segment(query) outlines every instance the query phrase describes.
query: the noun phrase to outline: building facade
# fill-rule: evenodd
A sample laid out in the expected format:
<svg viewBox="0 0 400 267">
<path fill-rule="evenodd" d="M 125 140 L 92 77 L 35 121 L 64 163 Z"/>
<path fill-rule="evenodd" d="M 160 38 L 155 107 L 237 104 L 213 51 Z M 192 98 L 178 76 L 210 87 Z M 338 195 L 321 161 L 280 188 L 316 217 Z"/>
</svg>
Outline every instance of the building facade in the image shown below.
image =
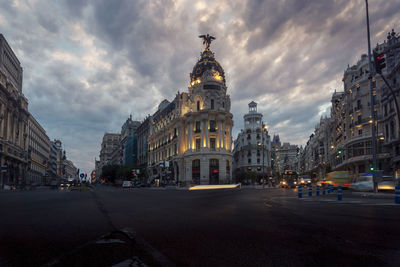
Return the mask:
<svg viewBox="0 0 400 267">
<path fill-rule="evenodd" d="M 100 158 L 98 166 L 99 170 L 99 178 L 101 174 L 102 167 L 106 165 L 111 165 L 113 161 L 119 162 L 123 162 L 122 161 L 121 151 L 117 152 L 114 151 L 116 150 L 120 150 L 120 137 L 121 135 L 117 133 L 105 133 L 102 141 L 100 154 Z M 113 151 L 114 153 L 114 159 L 113 156 Z"/>
<path fill-rule="evenodd" d="M 274 135 L 271 144 L 271 159 L 273 167 L 272 171 L 274 176 L 279 177 L 286 170 L 298 171 L 298 157 L 300 150 L 298 145 L 293 145 L 286 142 L 282 144 L 279 135 Z"/>
<path fill-rule="evenodd" d="M 121 138 L 122 160 L 122 165 L 137 165 L 138 161 L 137 130 L 137 129 L 141 123 L 138 121 L 134 121 L 132 120 L 132 116 L 130 116 L 123 125 L 121 131 Z"/>
<path fill-rule="evenodd" d="M 28 102 L 22 92 L 22 87 L 23 71 L 19 61 L 2 34 L 0 34 L 0 162 L 2 170 L 0 178 L 0 188 L 4 188 L 4 184 L 24 185 L 25 181 L 28 162 L 28 119 L 29 115 L 28 110 Z"/>
<path fill-rule="evenodd" d="M 383 142 L 384 149 L 390 153 L 390 161 L 389 163 L 391 172 L 398 181 L 400 174 L 400 119 L 397 117 L 396 106 L 393 96 L 386 84 L 383 84 L 381 88 L 382 89 L 381 106 L 382 112 Z M 400 100 L 399 94 L 400 88 L 400 35 L 396 34 L 393 29 L 388 35 L 386 41 L 382 44 L 377 46 L 375 49 L 378 53 L 384 53 L 386 60 L 386 68 L 383 72 L 389 84 L 392 88 L 399 104 Z"/>
<path fill-rule="evenodd" d="M 28 121 L 28 167 L 26 181 L 28 183 L 42 184 L 46 185 L 50 183 L 50 178 L 48 170 L 50 163 L 50 140 L 42 126 L 38 122 L 30 113 Z"/>
<path fill-rule="evenodd" d="M 150 131 L 148 139 L 149 156 L 148 161 L 149 173 L 152 180 L 160 180 L 171 179 L 183 185 L 198 184 L 212 184 L 229 183 L 232 179 L 232 137 L 231 137 L 233 122 L 230 110 L 230 98 L 227 94 L 224 71 L 220 64 L 215 60 L 214 54 L 210 51 L 208 42 L 205 50 L 201 53 L 201 57 L 195 65 L 190 76 L 190 85 L 187 92 L 177 93 L 173 101 L 163 101 L 154 115 L 150 118 Z"/>
<path fill-rule="evenodd" d="M 50 177 L 50 179 L 57 179 L 59 178 L 57 174 L 57 155 L 60 153 L 59 150 L 58 146 L 56 144 L 56 140 L 52 141 L 50 141 L 50 153 L 49 158 L 48 171 L 47 171 Z"/>
<path fill-rule="evenodd" d="M 147 168 L 148 162 L 148 153 L 149 147 L 147 141 L 147 140 L 149 136 L 150 126 L 149 121 L 150 123 L 150 116 L 147 116 L 141 123 L 138 127 L 136 131 L 137 139 L 137 156 L 138 160 L 137 165 L 142 168 Z"/>
<path fill-rule="evenodd" d="M 335 92 L 332 98 L 331 119 L 332 117 L 332 131 L 330 149 L 330 163 L 333 171 L 342 170 L 351 171 L 355 177 L 361 174 L 370 172 L 372 165 L 372 122 L 370 96 L 369 76 L 370 76 L 368 59 L 367 55 L 363 54 L 357 64 L 347 68 L 343 75 L 344 92 Z M 383 131 L 381 101 L 383 80 L 376 75 L 373 79 L 373 102 L 377 142 L 377 166 L 379 170 L 387 170 L 390 154 L 383 148 Z"/>
<path fill-rule="evenodd" d="M 235 180 L 240 181 L 239 173 L 246 171 L 252 171 L 257 173 L 258 179 L 266 178 L 272 176 L 271 161 L 271 143 L 268 131 L 262 119 L 263 115 L 257 112 L 257 104 L 253 101 L 248 104 L 249 108 L 249 113 L 244 115 L 244 129 L 239 133 L 237 138 L 234 143 L 233 158 L 234 159 L 233 164 Z"/>
</svg>

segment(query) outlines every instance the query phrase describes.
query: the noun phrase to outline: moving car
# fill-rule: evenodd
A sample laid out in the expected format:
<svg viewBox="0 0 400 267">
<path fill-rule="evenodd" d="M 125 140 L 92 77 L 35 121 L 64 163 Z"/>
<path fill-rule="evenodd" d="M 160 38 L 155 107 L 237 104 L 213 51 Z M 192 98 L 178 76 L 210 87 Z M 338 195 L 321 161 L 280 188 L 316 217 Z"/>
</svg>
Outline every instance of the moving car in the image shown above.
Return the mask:
<svg viewBox="0 0 400 267">
<path fill-rule="evenodd" d="M 373 191 L 373 180 L 372 175 L 361 175 L 363 176 L 356 177 L 353 181 L 351 188 L 356 191 L 365 191 L 363 192 Z"/>
<path fill-rule="evenodd" d="M 326 184 L 330 184 L 333 185 L 334 188 L 338 188 L 336 187 L 340 186 L 343 188 L 348 188 L 351 186 L 352 176 L 351 172 L 347 171 L 335 171 L 327 174 L 326 179 Z"/>
<path fill-rule="evenodd" d="M 356 178 L 353 182 L 351 188 L 356 191 L 373 191 L 373 176 L 370 174 L 365 174 L 361 176 Z M 383 176 L 381 181 L 378 184 L 378 191 L 394 191 L 395 187 L 395 182 L 392 176 Z"/>
</svg>

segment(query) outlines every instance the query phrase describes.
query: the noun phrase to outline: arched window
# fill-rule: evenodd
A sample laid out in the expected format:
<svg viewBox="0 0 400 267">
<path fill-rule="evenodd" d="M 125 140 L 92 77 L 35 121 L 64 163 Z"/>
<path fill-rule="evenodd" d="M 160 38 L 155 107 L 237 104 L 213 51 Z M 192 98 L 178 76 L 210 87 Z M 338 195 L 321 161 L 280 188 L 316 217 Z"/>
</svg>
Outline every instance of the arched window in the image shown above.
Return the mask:
<svg viewBox="0 0 400 267">
<path fill-rule="evenodd" d="M 214 107 L 214 99 L 211 99 L 211 108 L 213 111 Z"/>
</svg>

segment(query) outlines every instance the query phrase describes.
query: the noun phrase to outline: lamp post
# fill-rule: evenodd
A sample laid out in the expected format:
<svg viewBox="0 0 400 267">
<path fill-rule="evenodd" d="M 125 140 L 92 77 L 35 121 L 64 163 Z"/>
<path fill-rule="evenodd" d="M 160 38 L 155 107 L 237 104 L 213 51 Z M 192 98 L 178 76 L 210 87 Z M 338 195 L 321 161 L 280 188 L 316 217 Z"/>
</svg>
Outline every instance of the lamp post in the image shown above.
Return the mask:
<svg viewBox="0 0 400 267">
<path fill-rule="evenodd" d="M 262 172 L 263 186 L 265 186 L 265 174 L 264 169 L 265 163 L 264 165 L 265 153 L 265 149 L 264 134 L 265 128 L 266 130 L 266 126 L 263 121 L 262 124 Z"/>
<path fill-rule="evenodd" d="M 376 154 L 377 146 L 375 130 L 375 117 L 374 106 L 373 89 L 372 78 L 373 68 L 371 58 L 370 32 L 369 25 L 368 1 L 369 0 L 365 0 L 366 4 L 366 14 L 367 26 L 368 48 L 369 72 L 369 78 L 368 76 L 369 81 L 370 91 L 371 114 L 372 123 L 371 126 L 372 149 L 373 163 L 373 185 L 374 191 L 376 194 L 377 190 L 377 184 L 375 172 L 377 168 L 377 158 Z"/>
</svg>

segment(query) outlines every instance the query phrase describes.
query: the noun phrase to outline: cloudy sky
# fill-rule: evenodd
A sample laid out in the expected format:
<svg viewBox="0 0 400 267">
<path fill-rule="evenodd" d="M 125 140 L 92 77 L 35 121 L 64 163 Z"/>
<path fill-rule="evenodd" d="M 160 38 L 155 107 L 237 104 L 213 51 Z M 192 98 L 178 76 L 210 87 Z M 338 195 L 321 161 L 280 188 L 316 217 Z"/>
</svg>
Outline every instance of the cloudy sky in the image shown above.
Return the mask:
<svg viewBox="0 0 400 267">
<path fill-rule="evenodd" d="M 258 107 L 270 129 L 270 134 L 279 133 L 281 140 L 304 145 L 322 115 L 329 115 L 330 98 L 334 90 L 342 90 L 341 78 L 346 67 L 356 63 L 361 54 L 367 51 L 364 0 L 280 0 L 222 0 L 200 1 L 170 0 L 112 0 L 0 0 L 0 30 L 14 50 L 24 69 L 23 92 L 29 101 L 29 110 L 46 130 L 50 139 L 61 139 L 70 159 L 82 170 L 91 171 L 94 167 L 94 160 L 99 154 L 102 137 L 105 132 L 120 132 L 122 125 L 131 113 L 134 120 L 141 120 L 148 114 L 152 114 L 163 99 L 172 100 L 177 91 L 186 91 L 189 84 L 189 74 L 203 49 L 199 34 L 210 33 L 217 38 L 210 47 L 225 71 L 235 124 L 234 139 L 243 126 L 243 116 L 248 110 L 247 104 L 253 100 L 258 103 Z M 399 32 L 400 0 L 377 1 L 369 0 L 372 45 L 384 40 L 388 31 L 394 28 Z"/>
</svg>

